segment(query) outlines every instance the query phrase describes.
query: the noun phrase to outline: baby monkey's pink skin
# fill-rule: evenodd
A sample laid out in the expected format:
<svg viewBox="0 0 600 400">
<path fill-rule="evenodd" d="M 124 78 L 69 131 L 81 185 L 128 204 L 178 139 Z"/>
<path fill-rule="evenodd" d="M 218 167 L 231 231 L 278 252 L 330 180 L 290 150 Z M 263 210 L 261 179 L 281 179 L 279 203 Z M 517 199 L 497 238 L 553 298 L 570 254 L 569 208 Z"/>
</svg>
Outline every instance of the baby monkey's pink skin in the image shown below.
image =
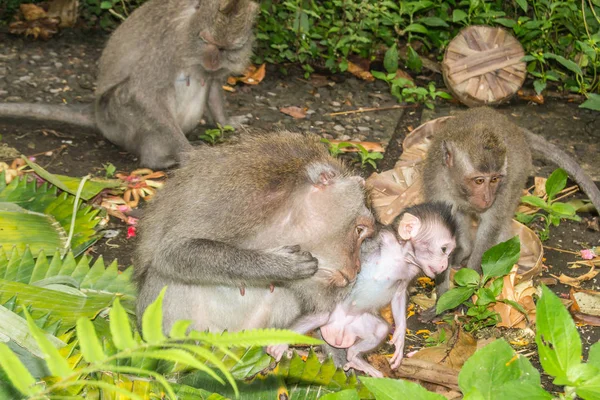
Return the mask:
<svg viewBox="0 0 600 400">
<path fill-rule="evenodd" d="M 393 316 L 396 328 L 391 341 L 395 346 L 395 352 L 390 361 L 392 369 L 397 368 L 402 361 L 406 328 L 406 312 L 407 288 L 411 281 L 422 272 L 432 279 L 448 267 L 448 257 L 455 248 L 454 227 L 452 220 L 449 225 L 441 213 L 435 214 L 436 208 L 417 206 L 414 210 L 422 213 L 422 219 L 408 212 L 402 215 L 396 232 L 388 228 L 381 229 L 376 237 L 363 245 L 362 268 L 355 285 L 348 296 L 339 304 L 331 314 L 324 313 L 307 316 L 298 320 L 291 329 L 303 334 L 320 326 L 323 339 L 332 346 L 347 349 L 347 362 L 343 369 L 354 368 L 375 377 L 383 377 L 382 373 L 376 369 L 362 358 L 362 353 L 375 349 L 386 337 L 389 331 L 389 326 L 379 315 L 379 310 L 391 302 Z M 278 360 L 287 349 L 287 345 L 268 346 L 267 352 Z"/>
</svg>

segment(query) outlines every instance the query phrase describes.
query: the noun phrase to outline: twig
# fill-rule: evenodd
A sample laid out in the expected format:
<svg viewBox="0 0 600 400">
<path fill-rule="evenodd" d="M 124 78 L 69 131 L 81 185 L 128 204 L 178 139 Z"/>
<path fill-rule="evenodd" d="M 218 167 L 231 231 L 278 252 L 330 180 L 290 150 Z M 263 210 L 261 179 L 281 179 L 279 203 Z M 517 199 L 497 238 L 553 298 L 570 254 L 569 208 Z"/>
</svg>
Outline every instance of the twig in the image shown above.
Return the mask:
<svg viewBox="0 0 600 400">
<path fill-rule="evenodd" d="M 388 110 L 397 109 L 416 108 L 418 105 L 416 104 L 414 105 L 398 105 L 386 107 L 363 108 L 360 108 L 356 110 L 347 111 L 330 113 L 324 115 L 330 116 L 334 116 L 351 114 L 367 112 L 378 111 L 384 111 Z"/>
<path fill-rule="evenodd" d="M 65 144 L 64 144 L 59 147 L 54 149 L 48 150 L 34 154 L 27 156 L 30 157 L 35 157 L 41 155 L 45 155 L 46 153 L 58 151 L 59 152 L 63 150 L 67 147 L 69 147 Z"/>
<path fill-rule="evenodd" d="M 563 194 L 563 195 L 556 198 L 552 201 L 557 201 L 569 196 L 579 191 L 579 187 L 578 186 L 574 186 L 571 188 L 567 188 L 572 190 Z M 561 193 L 566 191 L 568 189 L 566 189 L 561 192 Z"/>
<path fill-rule="evenodd" d="M 576 255 L 580 255 L 580 253 L 579 252 L 575 252 L 567 250 L 565 250 L 553 247 L 547 246 L 543 246 L 543 248 L 560 252 L 572 254 Z"/>
</svg>

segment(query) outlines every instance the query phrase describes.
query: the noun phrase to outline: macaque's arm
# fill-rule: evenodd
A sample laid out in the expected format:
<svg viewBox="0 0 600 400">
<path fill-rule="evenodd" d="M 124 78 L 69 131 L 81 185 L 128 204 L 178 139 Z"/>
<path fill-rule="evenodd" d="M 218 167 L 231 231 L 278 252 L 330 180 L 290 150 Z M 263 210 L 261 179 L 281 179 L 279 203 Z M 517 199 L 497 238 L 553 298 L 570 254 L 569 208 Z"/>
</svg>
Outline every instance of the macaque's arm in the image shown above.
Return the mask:
<svg viewBox="0 0 600 400">
<path fill-rule="evenodd" d="M 392 338 L 390 342 L 395 345 L 395 351 L 393 356 L 390 360 L 391 368 L 394 369 L 398 367 L 402 361 L 403 355 L 406 326 L 407 286 L 408 282 L 406 281 L 401 281 L 398 288 L 391 301 L 392 313 L 395 324 L 395 330 Z"/>
</svg>

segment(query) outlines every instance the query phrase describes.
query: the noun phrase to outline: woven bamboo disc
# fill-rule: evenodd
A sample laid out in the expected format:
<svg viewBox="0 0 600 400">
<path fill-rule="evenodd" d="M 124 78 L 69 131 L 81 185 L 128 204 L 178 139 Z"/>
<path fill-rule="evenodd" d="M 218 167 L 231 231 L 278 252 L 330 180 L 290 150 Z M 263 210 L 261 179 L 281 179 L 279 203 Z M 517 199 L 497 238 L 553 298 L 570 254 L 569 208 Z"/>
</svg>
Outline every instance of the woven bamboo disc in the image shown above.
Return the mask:
<svg viewBox="0 0 600 400">
<path fill-rule="evenodd" d="M 509 99 L 521 88 L 526 76 L 526 63 L 520 60 L 526 55 L 520 43 L 512 35 L 502 28 L 494 28 L 486 26 L 470 26 L 463 29 L 448 45 L 442 65 L 442 73 L 446 86 L 458 100 L 470 107 L 499 104 Z"/>
<path fill-rule="evenodd" d="M 433 136 L 438 128 L 448 119 L 454 117 L 442 117 L 427 122 L 414 130 L 404 139 L 403 144 L 404 151 L 392 170 L 388 170 L 381 173 L 373 173 L 367 180 L 367 186 L 371 191 L 372 204 L 378 221 L 385 225 L 390 224 L 405 208 L 424 202 L 422 190 L 421 168 Z M 520 223 L 513 220 L 512 228 L 515 235 L 519 235 L 521 243 L 521 254 L 518 267 L 516 282 L 527 280 L 541 273 L 543 253 L 542 243 L 532 230 Z"/>
</svg>

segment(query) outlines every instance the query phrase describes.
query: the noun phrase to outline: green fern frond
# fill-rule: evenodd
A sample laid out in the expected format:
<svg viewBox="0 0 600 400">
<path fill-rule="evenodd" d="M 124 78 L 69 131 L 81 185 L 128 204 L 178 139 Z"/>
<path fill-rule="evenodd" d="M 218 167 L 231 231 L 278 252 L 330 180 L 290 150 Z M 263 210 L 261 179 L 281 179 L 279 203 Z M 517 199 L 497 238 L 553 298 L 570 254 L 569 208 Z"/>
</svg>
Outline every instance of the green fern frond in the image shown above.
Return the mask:
<svg viewBox="0 0 600 400">
<path fill-rule="evenodd" d="M 274 329 L 257 329 L 248 331 L 215 333 L 201 332 L 194 331 L 189 336 L 193 338 L 216 346 L 233 347 L 267 346 L 267 345 L 284 343 L 295 344 L 303 344 L 316 345 L 324 343 L 320 340 L 290 331 Z"/>
</svg>

